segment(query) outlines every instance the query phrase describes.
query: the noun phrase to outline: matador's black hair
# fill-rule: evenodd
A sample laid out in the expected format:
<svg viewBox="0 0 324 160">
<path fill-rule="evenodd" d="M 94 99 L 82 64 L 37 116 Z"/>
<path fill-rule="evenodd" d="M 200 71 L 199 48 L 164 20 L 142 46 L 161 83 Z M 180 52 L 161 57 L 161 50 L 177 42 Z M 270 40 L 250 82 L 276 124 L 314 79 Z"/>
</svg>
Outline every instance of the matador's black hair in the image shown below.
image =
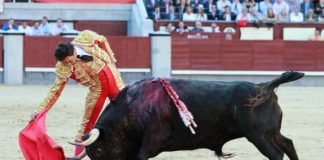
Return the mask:
<svg viewBox="0 0 324 160">
<path fill-rule="evenodd" d="M 68 55 L 69 56 L 73 55 L 74 49 L 73 45 L 70 43 L 61 42 L 61 44 L 60 42 L 56 48 L 55 47 L 55 52 L 54 54 L 57 61 L 61 61 L 65 59 Z"/>
</svg>

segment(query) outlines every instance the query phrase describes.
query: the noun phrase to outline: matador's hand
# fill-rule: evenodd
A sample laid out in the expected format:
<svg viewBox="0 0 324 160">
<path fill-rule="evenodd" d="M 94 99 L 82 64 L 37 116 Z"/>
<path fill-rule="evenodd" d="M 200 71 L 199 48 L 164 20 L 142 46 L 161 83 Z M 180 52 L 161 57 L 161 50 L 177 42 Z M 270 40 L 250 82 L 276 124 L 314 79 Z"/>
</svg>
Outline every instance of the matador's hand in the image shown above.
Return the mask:
<svg viewBox="0 0 324 160">
<path fill-rule="evenodd" d="M 30 121 L 34 121 L 35 120 L 38 113 L 36 112 L 32 112 L 30 119 Z"/>
</svg>

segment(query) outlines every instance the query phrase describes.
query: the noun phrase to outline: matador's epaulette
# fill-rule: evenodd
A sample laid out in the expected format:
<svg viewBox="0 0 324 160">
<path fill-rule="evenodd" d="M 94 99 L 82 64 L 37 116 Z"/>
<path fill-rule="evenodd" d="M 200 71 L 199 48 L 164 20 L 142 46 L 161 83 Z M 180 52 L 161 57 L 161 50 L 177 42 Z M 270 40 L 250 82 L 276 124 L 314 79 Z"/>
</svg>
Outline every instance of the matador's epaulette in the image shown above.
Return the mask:
<svg viewBox="0 0 324 160">
<path fill-rule="evenodd" d="M 74 44 L 76 44 L 82 46 L 88 46 L 93 44 L 95 39 L 94 40 L 95 36 L 94 38 L 95 33 L 91 31 L 87 30 L 83 30 L 85 31 L 81 31 L 78 35 L 72 42 Z"/>
</svg>

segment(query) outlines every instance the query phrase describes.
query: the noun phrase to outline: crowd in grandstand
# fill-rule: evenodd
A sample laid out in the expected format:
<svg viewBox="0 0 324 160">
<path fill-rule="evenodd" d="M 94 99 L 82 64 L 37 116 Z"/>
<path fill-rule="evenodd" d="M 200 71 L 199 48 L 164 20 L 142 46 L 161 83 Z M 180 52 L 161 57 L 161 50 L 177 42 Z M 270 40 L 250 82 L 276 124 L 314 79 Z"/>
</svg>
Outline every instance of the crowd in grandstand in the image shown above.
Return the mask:
<svg viewBox="0 0 324 160">
<path fill-rule="evenodd" d="M 262 22 L 268 21 L 273 22 L 324 22 L 324 0 L 320 0 L 314 4 L 313 0 L 230 0 L 179 0 L 145 0 L 145 3 L 149 17 L 156 21 L 163 20 L 178 21 L 176 20 L 191 21 L 201 21 L 214 20 L 231 21 Z"/>
<path fill-rule="evenodd" d="M 28 21 L 22 21 L 20 25 L 16 24 L 14 19 L 9 19 L 8 22 L 4 23 L 2 26 L 2 31 L 8 31 L 8 32 L 12 31 L 16 31 L 25 33 L 25 35 L 30 36 L 55 36 L 62 35 L 60 34 L 69 30 L 68 27 L 65 26 L 62 19 L 58 17 L 55 24 L 50 24 L 47 17 L 45 16 L 39 21 L 34 21 L 32 25 L 30 26 L 28 25 Z"/>
<path fill-rule="evenodd" d="M 202 26 L 202 23 L 200 21 L 196 21 L 193 27 L 190 27 L 190 28 L 186 26 L 185 25 L 183 21 L 179 21 L 176 27 L 172 23 L 168 23 L 165 28 L 166 32 L 170 32 L 169 33 L 173 32 L 177 32 L 181 34 L 183 33 L 190 32 L 206 32 Z M 212 33 L 216 33 L 220 32 L 219 28 L 216 23 L 211 23 L 210 27 L 211 28 L 207 31 Z"/>
</svg>

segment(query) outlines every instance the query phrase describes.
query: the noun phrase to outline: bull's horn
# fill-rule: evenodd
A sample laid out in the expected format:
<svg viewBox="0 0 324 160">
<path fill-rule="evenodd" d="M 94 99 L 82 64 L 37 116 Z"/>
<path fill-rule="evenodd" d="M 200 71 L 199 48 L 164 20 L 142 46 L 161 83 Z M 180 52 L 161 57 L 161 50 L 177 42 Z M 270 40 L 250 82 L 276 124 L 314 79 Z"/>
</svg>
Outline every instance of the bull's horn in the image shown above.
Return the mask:
<svg viewBox="0 0 324 160">
<path fill-rule="evenodd" d="M 100 134 L 100 133 L 99 129 L 95 128 L 91 130 L 89 134 L 89 138 L 84 141 L 80 142 L 69 142 L 70 144 L 78 146 L 86 146 L 90 145 L 95 141 L 96 141 Z"/>
</svg>

